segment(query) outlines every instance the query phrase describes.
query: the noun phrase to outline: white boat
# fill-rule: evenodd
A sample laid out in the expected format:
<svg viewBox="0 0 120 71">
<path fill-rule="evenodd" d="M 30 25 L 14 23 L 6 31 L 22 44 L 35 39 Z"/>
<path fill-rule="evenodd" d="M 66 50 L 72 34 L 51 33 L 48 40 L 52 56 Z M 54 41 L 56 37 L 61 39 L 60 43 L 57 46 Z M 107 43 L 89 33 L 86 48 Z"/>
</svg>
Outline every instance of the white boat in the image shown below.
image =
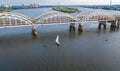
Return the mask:
<svg viewBox="0 0 120 71">
<path fill-rule="evenodd" d="M 57 46 L 60 46 L 59 37 L 59 36 L 58 34 L 55 41 Z"/>
</svg>

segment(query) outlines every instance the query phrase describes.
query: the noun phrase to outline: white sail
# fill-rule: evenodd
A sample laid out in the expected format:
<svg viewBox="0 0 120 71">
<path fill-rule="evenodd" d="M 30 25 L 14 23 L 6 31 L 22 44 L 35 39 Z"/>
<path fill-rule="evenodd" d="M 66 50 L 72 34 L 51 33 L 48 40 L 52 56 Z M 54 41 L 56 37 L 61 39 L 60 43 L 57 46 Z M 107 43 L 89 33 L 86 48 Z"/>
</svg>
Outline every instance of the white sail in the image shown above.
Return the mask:
<svg viewBox="0 0 120 71">
<path fill-rule="evenodd" d="M 57 45 L 60 45 L 59 39 L 59 35 L 58 34 L 55 41 Z"/>
</svg>

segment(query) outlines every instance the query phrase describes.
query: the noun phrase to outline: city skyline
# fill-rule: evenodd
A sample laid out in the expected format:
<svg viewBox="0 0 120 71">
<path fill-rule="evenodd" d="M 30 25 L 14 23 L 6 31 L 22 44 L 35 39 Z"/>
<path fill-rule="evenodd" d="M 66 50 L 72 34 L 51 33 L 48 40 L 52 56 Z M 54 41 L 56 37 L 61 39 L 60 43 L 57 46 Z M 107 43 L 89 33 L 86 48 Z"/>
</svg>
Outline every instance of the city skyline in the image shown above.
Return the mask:
<svg viewBox="0 0 120 71">
<path fill-rule="evenodd" d="M 2 5 L 19 5 L 23 4 L 27 5 L 35 3 L 37 4 L 44 5 L 59 5 L 57 4 L 66 5 L 110 5 L 110 0 L 103 0 L 105 1 L 101 0 L 91 0 L 93 1 L 89 0 L 83 0 L 85 1 L 77 0 L 28 0 L 30 1 L 24 0 L 1 0 L 0 3 Z M 116 5 L 120 5 L 120 0 L 112 0 L 112 3 L 111 4 L 113 5 L 118 4 Z"/>
</svg>

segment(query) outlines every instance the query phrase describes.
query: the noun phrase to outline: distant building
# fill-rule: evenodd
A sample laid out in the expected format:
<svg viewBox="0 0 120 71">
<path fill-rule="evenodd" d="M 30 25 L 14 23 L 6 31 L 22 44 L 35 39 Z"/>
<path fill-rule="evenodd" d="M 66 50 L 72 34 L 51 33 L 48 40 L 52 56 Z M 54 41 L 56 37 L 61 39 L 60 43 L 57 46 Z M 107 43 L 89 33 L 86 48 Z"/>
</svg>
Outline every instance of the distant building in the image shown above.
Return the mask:
<svg viewBox="0 0 120 71">
<path fill-rule="evenodd" d="M 39 7 L 39 4 L 31 4 L 30 7 L 37 8 Z"/>
<path fill-rule="evenodd" d="M 22 8 L 25 9 L 27 8 L 27 6 L 23 4 L 22 3 Z"/>
</svg>

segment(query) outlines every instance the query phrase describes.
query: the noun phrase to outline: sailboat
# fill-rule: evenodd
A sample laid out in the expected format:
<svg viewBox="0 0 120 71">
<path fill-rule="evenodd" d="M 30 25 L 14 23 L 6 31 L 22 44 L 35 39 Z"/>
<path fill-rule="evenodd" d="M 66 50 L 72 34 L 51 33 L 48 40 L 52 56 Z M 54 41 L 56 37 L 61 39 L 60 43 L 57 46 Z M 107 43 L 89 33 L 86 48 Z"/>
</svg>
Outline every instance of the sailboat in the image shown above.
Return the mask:
<svg viewBox="0 0 120 71">
<path fill-rule="evenodd" d="M 59 37 L 59 36 L 58 34 L 55 41 L 57 46 L 60 46 Z"/>
</svg>

